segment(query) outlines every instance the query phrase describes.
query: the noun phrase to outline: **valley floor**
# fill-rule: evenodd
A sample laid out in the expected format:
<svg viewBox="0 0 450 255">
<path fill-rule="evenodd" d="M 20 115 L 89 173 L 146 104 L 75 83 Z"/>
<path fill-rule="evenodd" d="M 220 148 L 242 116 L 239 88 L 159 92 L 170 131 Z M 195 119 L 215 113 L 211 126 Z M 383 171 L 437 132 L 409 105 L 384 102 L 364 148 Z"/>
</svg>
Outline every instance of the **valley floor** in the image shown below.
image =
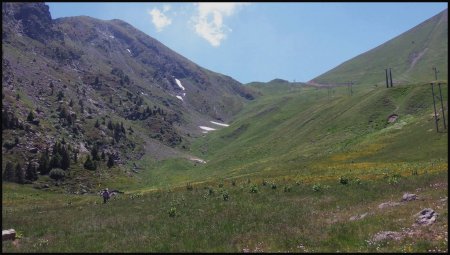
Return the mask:
<svg viewBox="0 0 450 255">
<path fill-rule="evenodd" d="M 219 181 L 175 188 L 165 188 L 146 193 L 123 194 L 103 205 L 101 196 L 58 194 L 7 183 L 3 185 L 2 220 L 3 229 L 13 228 L 17 231 L 19 239 L 3 242 L 2 252 L 280 252 L 448 252 L 448 171 L 446 167 L 438 171 L 406 176 L 392 176 L 371 180 L 348 179 L 347 185 L 344 180 L 327 180 L 320 183 L 315 183 L 287 178 L 283 180 L 255 180 L 245 178 Z M 426 208 L 430 208 L 438 214 L 435 222 L 426 226 L 416 224 L 417 213 Z M 401 202 L 404 192 L 417 194 L 417 200 Z"/>
</svg>

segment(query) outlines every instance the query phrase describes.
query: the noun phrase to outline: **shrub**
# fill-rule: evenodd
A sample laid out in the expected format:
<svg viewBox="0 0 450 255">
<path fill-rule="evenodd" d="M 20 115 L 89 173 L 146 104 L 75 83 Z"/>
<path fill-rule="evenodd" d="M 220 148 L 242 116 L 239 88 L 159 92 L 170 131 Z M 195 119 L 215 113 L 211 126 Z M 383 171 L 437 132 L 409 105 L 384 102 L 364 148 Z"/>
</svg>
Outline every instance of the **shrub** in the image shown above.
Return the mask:
<svg viewBox="0 0 450 255">
<path fill-rule="evenodd" d="M 186 184 L 186 189 L 190 191 L 194 190 L 193 189 L 193 187 L 191 183 L 190 182 Z"/>
<path fill-rule="evenodd" d="M 357 184 L 361 184 L 362 183 L 360 179 L 358 178 L 354 179 L 353 182 Z"/>
<path fill-rule="evenodd" d="M 168 213 L 170 217 L 175 217 L 177 214 L 176 208 L 174 207 L 172 207 L 170 208 Z"/>
<path fill-rule="evenodd" d="M 272 183 L 271 186 L 272 189 L 276 189 L 277 187 L 278 186 L 274 183 Z"/>
<path fill-rule="evenodd" d="M 284 186 L 284 192 L 290 192 L 291 191 L 291 187 L 289 186 Z"/>
<path fill-rule="evenodd" d="M 256 184 L 252 185 L 250 189 L 250 193 L 258 193 L 258 189 L 256 185 L 254 185 Z"/>
<path fill-rule="evenodd" d="M 65 171 L 59 168 L 55 168 L 51 170 L 49 174 L 50 178 L 54 179 L 55 180 L 60 180 L 64 178 L 65 176 Z"/>
<path fill-rule="evenodd" d="M 225 189 L 222 193 L 223 199 L 224 201 L 228 201 L 229 199 L 229 195 L 227 191 Z"/>
<path fill-rule="evenodd" d="M 314 192 L 318 192 L 322 191 L 322 186 L 319 184 L 314 184 L 312 189 L 313 189 Z"/>
<path fill-rule="evenodd" d="M 218 187 L 219 185 L 219 188 L 222 188 L 224 184 L 223 183 L 219 183 Z"/>
<path fill-rule="evenodd" d="M 231 180 L 233 181 L 231 182 L 232 186 L 236 186 L 236 181 L 235 180 Z"/>
<path fill-rule="evenodd" d="M 266 186 L 268 182 L 265 180 L 263 180 L 262 185 L 265 186 Z"/>
<path fill-rule="evenodd" d="M 212 188 L 208 188 L 208 195 L 213 195 L 214 193 L 214 189 Z"/>
<path fill-rule="evenodd" d="M 339 181 L 340 181 L 341 184 L 346 185 L 349 183 L 349 179 L 347 177 L 341 176 Z"/>
</svg>

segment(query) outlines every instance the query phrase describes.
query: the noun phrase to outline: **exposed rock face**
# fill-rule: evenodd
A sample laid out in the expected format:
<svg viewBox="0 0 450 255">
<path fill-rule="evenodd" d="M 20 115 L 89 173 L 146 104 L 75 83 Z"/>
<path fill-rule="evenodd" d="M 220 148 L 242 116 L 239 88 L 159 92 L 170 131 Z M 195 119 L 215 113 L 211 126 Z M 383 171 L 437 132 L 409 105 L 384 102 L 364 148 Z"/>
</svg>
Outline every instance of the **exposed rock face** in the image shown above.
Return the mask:
<svg viewBox="0 0 450 255">
<path fill-rule="evenodd" d="M 419 217 L 418 218 L 416 221 L 417 224 L 422 225 L 429 225 L 434 223 L 439 214 L 430 208 L 425 208 L 427 209 L 424 209 L 417 214 L 415 215 Z"/>
<path fill-rule="evenodd" d="M 3 23 L 17 22 L 18 26 L 14 27 L 19 31 L 14 31 L 16 32 L 23 33 L 31 38 L 44 43 L 49 38 L 62 40 L 63 34 L 54 30 L 51 17 L 48 6 L 43 3 L 21 3 L 17 2 L 13 3 L 2 3 L 2 15 Z"/>
</svg>

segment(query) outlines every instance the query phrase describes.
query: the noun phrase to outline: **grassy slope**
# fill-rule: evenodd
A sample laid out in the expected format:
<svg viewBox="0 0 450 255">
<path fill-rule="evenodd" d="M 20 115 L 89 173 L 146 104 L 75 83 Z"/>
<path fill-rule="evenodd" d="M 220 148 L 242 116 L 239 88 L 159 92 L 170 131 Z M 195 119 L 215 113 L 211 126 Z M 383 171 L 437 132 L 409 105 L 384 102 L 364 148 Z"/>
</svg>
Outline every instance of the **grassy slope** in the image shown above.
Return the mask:
<svg viewBox="0 0 450 255">
<path fill-rule="evenodd" d="M 434 65 L 440 72 L 437 79 L 448 80 L 448 22 L 447 9 L 439 14 L 422 23 L 408 31 L 385 43 L 371 50 L 345 62 L 333 69 L 312 80 L 319 83 L 335 83 L 353 81 L 359 84 L 385 84 L 385 68 L 392 68 L 392 73 L 394 82 L 403 83 L 435 80 L 433 68 Z M 413 64 L 414 58 L 419 59 Z M 424 54 L 419 58 L 420 53 Z"/>
<path fill-rule="evenodd" d="M 431 249 L 447 250 L 446 234 L 448 221 L 447 202 L 440 200 L 447 195 L 446 171 L 438 174 L 424 174 L 402 178 L 398 184 L 388 184 L 387 180 L 364 181 L 360 184 L 341 185 L 335 180 L 323 183 L 325 188 L 319 192 L 314 192 L 310 184 L 300 183 L 296 184 L 291 180 L 277 182 L 278 188 L 273 190 L 270 185 L 264 186 L 257 181 L 258 193 L 249 193 L 250 185 L 245 180 L 237 182 L 235 186 L 226 181 L 220 189 L 217 182 L 208 184 L 215 192 L 209 196 L 207 185 L 196 185 L 192 191 L 184 189 L 162 190 L 142 195 L 125 194 L 105 205 L 101 204 L 101 197 L 67 195 L 38 191 L 28 187 L 20 187 L 15 184 L 3 185 L 2 224 L 4 229 L 15 228 L 22 238 L 14 243 L 3 242 L 2 252 L 237 252 L 251 251 L 278 252 L 334 252 L 338 251 L 357 252 L 425 252 Z M 414 214 L 429 206 L 439 213 L 438 223 L 425 227 L 413 228 Z M 386 241 L 378 243 L 370 243 L 371 238 L 380 231 L 414 232 L 413 236 L 404 238 L 399 242 Z M 399 201 L 404 192 L 418 192 L 421 199 L 383 210 L 378 208 L 379 204 L 389 201 Z M 363 220 L 349 221 L 349 217 L 369 213 Z M 222 194 L 226 190 L 230 199 L 224 202 Z M 173 207 L 177 215 L 170 218 L 169 211 Z M 284 185 L 291 186 L 291 192 L 284 192 Z"/>
</svg>

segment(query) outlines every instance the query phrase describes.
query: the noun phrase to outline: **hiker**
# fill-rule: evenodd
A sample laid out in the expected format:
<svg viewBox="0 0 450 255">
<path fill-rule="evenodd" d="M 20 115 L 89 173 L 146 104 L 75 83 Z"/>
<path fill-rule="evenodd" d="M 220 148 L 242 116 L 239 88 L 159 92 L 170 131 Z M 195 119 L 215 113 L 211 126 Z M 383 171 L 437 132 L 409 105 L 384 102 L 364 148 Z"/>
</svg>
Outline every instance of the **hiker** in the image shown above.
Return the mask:
<svg viewBox="0 0 450 255">
<path fill-rule="evenodd" d="M 110 195 L 107 187 L 103 192 L 102 194 L 104 203 L 106 203 L 109 198 L 110 198 Z"/>
</svg>

